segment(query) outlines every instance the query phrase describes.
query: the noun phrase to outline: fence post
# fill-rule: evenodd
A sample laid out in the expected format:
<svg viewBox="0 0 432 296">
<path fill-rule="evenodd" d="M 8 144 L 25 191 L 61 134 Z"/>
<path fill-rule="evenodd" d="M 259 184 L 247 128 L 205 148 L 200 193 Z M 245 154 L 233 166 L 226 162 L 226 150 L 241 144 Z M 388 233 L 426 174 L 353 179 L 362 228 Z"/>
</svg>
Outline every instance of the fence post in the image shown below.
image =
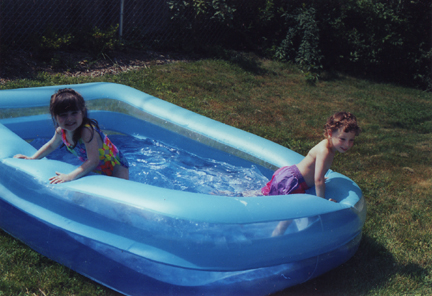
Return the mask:
<svg viewBox="0 0 432 296">
<path fill-rule="evenodd" d="M 119 36 L 120 40 L 122 40 L 123 32 L 123 22 L 124 6 L 124 0 L 120 0 L 120 13 L 119 30 Z"/>
</svg>

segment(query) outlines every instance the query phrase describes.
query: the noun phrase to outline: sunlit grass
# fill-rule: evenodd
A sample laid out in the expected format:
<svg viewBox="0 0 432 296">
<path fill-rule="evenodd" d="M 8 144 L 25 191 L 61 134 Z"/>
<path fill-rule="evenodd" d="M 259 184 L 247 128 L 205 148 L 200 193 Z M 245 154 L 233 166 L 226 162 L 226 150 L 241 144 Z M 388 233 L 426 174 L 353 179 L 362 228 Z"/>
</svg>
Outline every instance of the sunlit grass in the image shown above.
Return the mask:
<svg viewBox="0 0 432 296">
<path fill-rule="evenodd" d="M 269 139 L 304 154 L 322 137 L 322 128 L 327 117 L 337 110 L 350 111 L 358 117 L 363 132 L 356 140 L 356 144 L 350 152 L 336 157 L 332 169 L 348 176 L 360 186 L 367 200 L 368 213 L 360 248 L 351 260 L 327 274 L 277 294 L 284 295 L 432 295 L 432 116 L 432 94 L 420 91 L 386 84 L 378 84 L 341 75 L 330 75 L 315 85 L 308 84 L 297 69 L 286 64 L 237 55 L 228 61 L 211 59 L 188 63 L 178 63 L 152 67 L 134 72 L 124 73 L 114 76 L 70 78 L 41 74 L 33 80 L 14 81 L 0 87 L 0 89 L 104 81 L 125 84 L 185 108 Z M 114 295 L 116 294 L 37 254 L 2 232 L 0 239 L 0 295 Z"/>
</svg>

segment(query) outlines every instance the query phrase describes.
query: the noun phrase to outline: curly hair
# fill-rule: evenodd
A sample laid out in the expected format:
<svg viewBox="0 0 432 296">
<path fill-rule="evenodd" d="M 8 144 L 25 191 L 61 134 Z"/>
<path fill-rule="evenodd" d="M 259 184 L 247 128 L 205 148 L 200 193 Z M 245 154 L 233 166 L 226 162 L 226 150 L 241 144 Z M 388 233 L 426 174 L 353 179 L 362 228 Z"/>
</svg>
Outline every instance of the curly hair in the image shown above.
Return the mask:
<svg viewBox="0 0 432 296">
<path fill-rule="evenodd" d="M 77 129 L 74 133 L 73 137 L 74 145 L 76 145 L 81 137 L 81 133 L 85 125 L 89 125 L 92 130 L 92 136 L 93 138 L 94 128 L 95 127 L 99 129 L 98 122 L 94 120 L 87 117 L 88 111 L 85 102 L 82 96 L 76 91 L 70 88 L 63 89 L 59 89 L 56 93 L 51 96 L 50 105 L 50 110 L 51 116 L 55 126 L 59 126 L 56 120 L 56 116 L 69 111 L 82 111 L 83 120 L 82 124 Z"/>
<path fill-rule="evenodd" d="M 324 128 L 324 136 L 328 138 L 329 133 L 327 132 L 332 131 L 332 132 L 337 130 L 342 129 L 342 131 L 348 133 L 350 132 L 354 132 L 357 137 L 360 134 L 361 130 L 357 123 L 357 121 L 356 117 L 352 114 L 351 113 L 342 111 L 343 112 L 338 112 L 334 114 L 328 118 Z"/>
</svg>

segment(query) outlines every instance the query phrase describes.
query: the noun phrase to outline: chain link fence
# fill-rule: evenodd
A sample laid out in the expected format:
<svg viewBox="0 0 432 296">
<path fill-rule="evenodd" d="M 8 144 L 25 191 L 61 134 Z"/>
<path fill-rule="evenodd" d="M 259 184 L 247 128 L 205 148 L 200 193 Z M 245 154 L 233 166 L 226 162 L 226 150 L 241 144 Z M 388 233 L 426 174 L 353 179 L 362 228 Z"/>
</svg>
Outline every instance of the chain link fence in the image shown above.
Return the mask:
<svg viewBox="0 0 432 296">
<path fill-rule="evenodd" d="M 180 0 L 171 1 L 155 0 L 0 0 L 0 49 L 27 49 L 32 48 L 39 42 L 43 36 L 50 36 L 52 43 L 65 37 L 69 34 L 80 37 L 96 28 L 102 31 L 116 28 L 115 32 L 123 41 L 150 45 L 170 42 L 179 38 L 183 31 L 179 30 L 178 23 L 173 22 L 172 2 L 180 3 Z M 221 37 L 228 28 L 219 27 L 216 31 L 211 29 L 213 18 L 209 18 L 199 26 L 209 28 L 205 42 L 211 43 Z M 196 15 L 184 15 L 193 19 Z M 243 0 L 237 2 L 244 2 L 247 6 L 247 1 Z"/>
</svg>

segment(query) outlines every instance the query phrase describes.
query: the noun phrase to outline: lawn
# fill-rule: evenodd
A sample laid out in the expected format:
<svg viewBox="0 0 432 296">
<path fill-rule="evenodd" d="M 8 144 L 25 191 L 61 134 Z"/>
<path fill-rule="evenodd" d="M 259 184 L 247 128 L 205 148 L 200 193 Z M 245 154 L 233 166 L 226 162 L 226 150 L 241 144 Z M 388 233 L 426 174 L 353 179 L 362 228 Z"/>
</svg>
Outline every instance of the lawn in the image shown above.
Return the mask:
<svg viewBox="0 0 432 296">
<path fill-rule="evenodd" d="M 335 269 L 317 278 L 275 294 L 279 296 L 290 295 L 432 295 L 432 94 L 418 90 L 363 80 L 339 74 L 324 73 L 317 84 L 308 83 L 303 73 L 291 65 L 237 53 L 228 60 L 207 59 L 191 62 L 181 62 L 149 67 L 140 70 L 94 78 L 88 77 L 67 77 L 42 73 L 33 79 L 10 81 L 0 87 L 2 89 L 105 81 L 125 84 L 177 105 L 271 140 L 305 155 L 322 137 L 322 131 L 326 118 L 336 111 L 345 110 L 354 113 L 357 117 L 362 131 L 351 151 L 335 158 L 332 169 L 349 177 L 360 186 L 367 201 L 368 212 L 360 247 L 352 259 Z M 117 294 L 38 254 L 0 230 L 0 295 L 113 295 Z"/>
</svg>

